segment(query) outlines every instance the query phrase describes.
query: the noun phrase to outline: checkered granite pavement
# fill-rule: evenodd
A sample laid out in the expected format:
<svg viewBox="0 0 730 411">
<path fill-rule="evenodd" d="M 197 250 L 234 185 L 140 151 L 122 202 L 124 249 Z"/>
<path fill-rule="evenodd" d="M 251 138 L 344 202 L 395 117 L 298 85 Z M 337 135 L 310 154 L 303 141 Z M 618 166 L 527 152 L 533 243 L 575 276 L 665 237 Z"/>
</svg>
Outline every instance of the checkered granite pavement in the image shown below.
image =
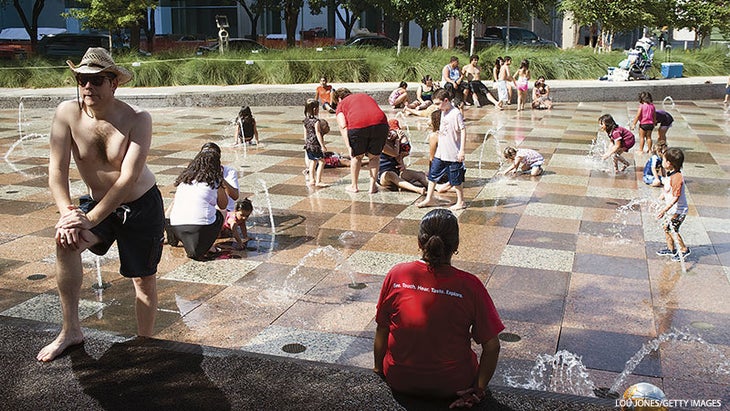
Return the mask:
<svg viewBox="0 0 730 411">
<path fill-rule="evenodd" d="M 495 385 L 526 385 L 537 356 L 565 350 L 579 355 L 596 387 L 611 387 L 628 360 L 646 343 L 674 329 L 701 337 L 701 341 L 668 341 L 644 358 L 620 389 L 640 380 L 661 386 L 669 398 L 720 398 L 730 407 L 730 201 L 730 112 L 718 101 L 678 101 L 665 107 L 676 119 L 668 134 L 669 145 L 681 147 L 686 153 L 685 174 L 690 211 L 681 231 L 692 252 L 684 265 L 654 254 L 664 239 L 650 206 L 659 191 L 640 182 L 647 155 L 633 150 L 627 157 L 633 166 L 616 175 L 610 164 L 591 159 L 590 152 L 606 142 L 598 132 L 597 117 L 607 112 L 626 125 L 635 112 L 637 103 L 563 103 L 548 111 L 496 111 L 490 108 L 467 108 L 466 209 L 458 212 L 462 241 L 454 265 L 476 274 L 486 285 L 506 326 Z M 350 177 L 346 168 L 326 169 L 323 177 L 329 188 L 305 186 L 301 107 L 255 107 L 261 140 L 260 146 L 233 146 L 233 120 L 238 107 L 196 107 L 192 108 L 151 108 L 154 136 L 148 161 L 168 206 L 174 196 L 174 179 L 205 142 L 214 141 L 223 147 L 223 162 L 239 170 L 241 195 L 252 199 L 255 209 L 248 230 L 256 239 L 246 251 L 234 251 L 228 238 L 218 241 L 224 253 L 215 261 L 197 262 L 186 259 L 183 249 L 165 245 L 158 273 L 159 305 L 155 338 L 340 364 L 371 368 L 375 305 L 384 275 L 393 264 L 418 258 L 416 237 L 419 220 L 428 210 L 414 207 L 418 194 L 385 190 L 375 194 L 344 192 Z M 53 228 L 58 216 L 47 187 L 48 135 L 52 109 L 0 110 L 0 240 L 0 315 L 60 325 L 60 308 L 55 285 Z M 135 334 L 133 285 L 118 274 L 118 258 L 114 247 L 104 258 L 84 254 L 85 273 L 80 313 L 84 327 L 124 334 Z M 495 177 L 501 161 L 497 153 L 508 144 L 536 149 L 546 157 L 545 174 L 539 177 Z M 409 167 L 424 170 L 427 164 L 426 119 L 398 116 L 414 143 Z M 334 129 L 327 139 L 330 150 L 344 150 L 332 115 L 324 114 Z M 75 197 L 86 189 L 74 171 L 69 184 Z M 100 291 L 92 287 L 101 281 L 108 287 Z M 361 187 L 367 187 L 367 173 L 362 173 Z M 444 202 L 453 201 L 454 195 L 444 194 Z M 390 119 L 398 113 L 384 108 Z"/>
</svg>

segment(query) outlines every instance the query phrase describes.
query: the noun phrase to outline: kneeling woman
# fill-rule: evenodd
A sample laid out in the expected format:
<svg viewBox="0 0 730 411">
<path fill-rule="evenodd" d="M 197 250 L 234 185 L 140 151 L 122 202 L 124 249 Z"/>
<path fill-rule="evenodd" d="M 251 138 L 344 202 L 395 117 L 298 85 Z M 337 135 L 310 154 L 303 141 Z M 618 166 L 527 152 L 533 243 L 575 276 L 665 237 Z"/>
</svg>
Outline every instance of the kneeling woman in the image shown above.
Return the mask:
<svg viewBox="0 0 730 411">
<path fill-rule="evenodd" d="M 202 149 L 178 177 L 174 183 L 177 187 L 170 215 L 170 230 L 175 239 L 167 241 L 171 244 L 181 241 L 188 257 L 197 260 L 203 260 L 211 249 L 221 229 L 224 219 L 223 214 L 215 208 L 226 209 L 228 198 L 225 190 L 220 155 L 212 149 Z"/>
<path fill-rule="evenodd" d="M 374 372 L 384 375 L 386 381 L 393 391 L 417 396 L 446 398 L 453 402 L 451 406 L 472 406 L 485 398 L 488 384 L 496 368 L 500 346 L 498 335 L 504 328 L 492 300 L 480 278 L 451 266 L 451 257 L 459 251 L 459 230 L 457 218 L 450 210 L 436 209 L 425 215 L 420 223 L 418 245 L 422 253 L 421 260 L 396 265 L 389 272 L 384 281 L 377 306 L 376 322 L 377 326 L 374 344 Z M 471 339 L 483 347 L 479 362 L 471 346 Z"/>
</svg>

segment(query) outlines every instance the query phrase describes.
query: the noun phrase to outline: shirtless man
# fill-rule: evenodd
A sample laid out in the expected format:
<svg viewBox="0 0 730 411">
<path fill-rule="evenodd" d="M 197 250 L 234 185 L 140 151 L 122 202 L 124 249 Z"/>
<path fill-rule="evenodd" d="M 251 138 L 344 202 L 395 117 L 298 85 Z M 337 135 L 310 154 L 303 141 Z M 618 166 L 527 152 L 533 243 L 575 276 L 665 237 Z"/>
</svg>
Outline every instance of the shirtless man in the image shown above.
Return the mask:
<svg viewBox="0 0 730 411">
<path fill-rule="evenodd" d="M 509 91 L 509 86 L 508 82 L 515 84 L 515 81 L 513 77 L 510 73 L 509 67 L 512 61 L 511 57 L 506 56 L 504 59 L 504 64 L 501 66 L 497 82 L 499 106 L 501 108 L 503 104 L 510 104 L 511 98 Z"/>
<path fill-rule="evenodd" d="M 498 106 L 498 102 L 491 94 L 486 87 L 481 81 L 481 70 L 478 66 L 479 56 L 474 54 L 470 58 L 470 63 L 462 68 L 462 73 L 466 81 L 467 87 L 465 91 L 465 97 L 468 101 L 468 97 L 471 93 L 475 105 L 480 106 L 479 99 L 479 95 L 486 95 L 487 99 L 496 106 Z"/>
<path fill-rule="evenodd" d="M 117 87 L 133 78 L 129 71 L 116 65 L 104 48 L 89 48 L 78 67 L 67 61 L 77 80 L 80 99 L 63 102 L 58 106 L 53 119 L 50 138 L 49 186 L 60 215 L 56 228 L 57 279 L 63 318 L 62 329 L 54 341 L 40 350 L 37 356 L 38 361 L 52 361 L 69 347 L 83 342 L 78 309 L 83 274 L 81 252 L 86 249 L 100 255 L 105 253 L 116 239 L 118 245 L 122 275 L 133 279 L 136 296 L 135 306 L 139 336 L 152 336 L 157 307 L 156 272 L 162 249 L 164 214 L 161 195 L 156 185 L 155 177 L 145 164 L 151 142 L 152 121 L 148 113 L 130 106 L 114 97 Z M 69 185 L 69 169 L 72 156 L 81 177 L 89 190 L 89 195 L 81 197 L 79 207 L 72 203 Z"/>
</svg>

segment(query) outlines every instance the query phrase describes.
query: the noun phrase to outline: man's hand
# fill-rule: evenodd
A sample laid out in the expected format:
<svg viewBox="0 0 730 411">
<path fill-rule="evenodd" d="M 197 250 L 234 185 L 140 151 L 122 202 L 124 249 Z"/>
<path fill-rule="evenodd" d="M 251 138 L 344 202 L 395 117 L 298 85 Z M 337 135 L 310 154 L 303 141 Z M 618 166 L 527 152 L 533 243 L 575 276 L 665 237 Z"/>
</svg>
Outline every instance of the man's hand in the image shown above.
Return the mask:
<svg viewBox="0 0 730 411">
<path fill-rule="evenodd" d="M 61 217 L 55 226 L 56 229 L 68 229 L 72 228 L 83 229 L 91 229 L 93 225 L 87 216 L 85 212 L 76 206 L 72 205 L 68 205 L 67 208 L 70 211 L 61 216 Z"/>
<path fill-rule="evenodd" d="M 79 247 L 79 242 L 82 238 L 81 234 L 81 230 L 76 228 L 56 228 L 55 240 L 57 245 L 63 248 L 78 249 Z"/>
</svg>

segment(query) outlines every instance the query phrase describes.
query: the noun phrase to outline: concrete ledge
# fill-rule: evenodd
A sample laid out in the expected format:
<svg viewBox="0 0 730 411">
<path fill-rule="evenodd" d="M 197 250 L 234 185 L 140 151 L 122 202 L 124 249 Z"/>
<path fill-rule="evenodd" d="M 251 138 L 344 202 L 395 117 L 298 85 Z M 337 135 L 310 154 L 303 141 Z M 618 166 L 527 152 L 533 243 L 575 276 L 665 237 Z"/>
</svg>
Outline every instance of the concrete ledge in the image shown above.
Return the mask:
<svg viewBox="0 0 730 411">
<path fill-rule="evenodd" d="M 245 105 L 256 106 L 303 106 L 306 99 L 314 97 L 317 84 L 273 85 L 256 85 L 233 86 L 193 86 L 142 88 L 122 87 L 117 92 L 117 96 L 126 102 L 146 108 L 163 107 L 232 107 Z M 651 91 L 656 103 L 669 95 L 675 100 L 697 100 L 722 99 L 725 92 L 726 77 L 693 77 L 686 78 L 616 82 L 593 80 L 554 80 L 548 82 L 553 98 L 557 103 L 562 102 L 639 101 L 637 96 L 640 91 Z M 25 108 L 53 108 L 63 101 L 76 98 L 76 90 L 72 87 L 47 89 L 0 89 L 0 109 L 8 109 L 17 108 L 22 101 Z M 380 104 L 387 105 L 387 98 L 391 91 L 398 86 L 396 81 L 392 83 L 355 83 L 335 84 L 335 87 L 346 87 L 355 92 L 364 92 L 373 96 Z M 416 83 L 409 83 L 410 94 L 415 98 Z"/>
<path fill-rule="evenodd" d="M 448 402 L 395 396 L 383 381 L 367 369 L 313 362 L 161 340 L 129 337 L 85 329 L 86 340 L 83 346 L 72 349 L 51 363 L 39 363 L 34 359 L 38 350 L 55 337 L 60 326 L 15 318 L 0 316 L 0 396 L 3 410 L 53 409 L 116 410 L 145 409 L 164 410 L 241 409 L 280 410 L 440 410 L 448 408 Z M 550 411 L 557 410 L 595 411 L 615 409 L 613 400 L 580 397 L 494 386 L 492 396 L 473 409 L 480 410 Z"/>
</svg>

